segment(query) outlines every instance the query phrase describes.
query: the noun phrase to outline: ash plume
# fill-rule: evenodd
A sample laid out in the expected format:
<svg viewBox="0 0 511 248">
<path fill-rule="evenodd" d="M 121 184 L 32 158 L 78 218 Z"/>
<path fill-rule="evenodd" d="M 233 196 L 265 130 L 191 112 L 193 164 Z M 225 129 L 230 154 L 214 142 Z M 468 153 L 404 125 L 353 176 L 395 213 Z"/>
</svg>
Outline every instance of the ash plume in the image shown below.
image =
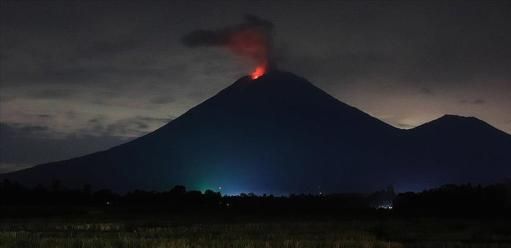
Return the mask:
<svg viewBox="0 0 511 248">
<path fill-rule="evenodd" d="M 243 22 L 237 25 L 229 26 L 211 30 L 206 30 L 202 29 L 193 31 L 182 37 L 182 41 L 185 46 L 192 48 L 207 46 L 225 47 L 235 54 L 253 60 L 259 65 L 269 69 L 271 62 L 272 38 L 273 22 L 251 15 L 246 15 Z"/>
</svg>

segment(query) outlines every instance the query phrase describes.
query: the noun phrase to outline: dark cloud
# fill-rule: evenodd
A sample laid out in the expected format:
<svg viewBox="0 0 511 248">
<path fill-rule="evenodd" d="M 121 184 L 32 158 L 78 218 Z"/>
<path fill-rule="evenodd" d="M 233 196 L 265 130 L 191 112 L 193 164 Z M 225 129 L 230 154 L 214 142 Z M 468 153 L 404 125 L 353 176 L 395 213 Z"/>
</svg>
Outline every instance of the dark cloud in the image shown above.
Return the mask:
<svg viewBox="0 0 511 248">
<path fill-rule="evenodd" d="M 175 117 L 162 118 L 150 117 L 138 117 L 139 120 L 149 122 L 166 123 L 167 123 L 173 120 Z"/>
<path fill-rule="evenodd" d="M 1 131 L 0 130 L 1 135 L 0 136 L 4 139 L 6 139 L 11 136 L 12 133 L 9 131 L 16 130 L 16 132 L 12 132 L 18 135 L 22 133 L 28 135 L 33 136 L 37 135 L 41 136 L 42 135 L 47 136 L 47 134 L 49 130 L 49 128 L 45 126 L 30 125 L 16 124 L 6 124 L 0 123 Z"/>
<path fill-rule="evenodd" d="M 72 135 L 64 137 L 55 137 L 47 127 L 39 126 L 28 126 L 0 123 L 0 173 L 24 167 L 27 167 L 46 162 L 67 159 L 89 153 L 107 149 L 114 146 L 130 140 L 123 137 L 80 135 Z"/>
<path fill-rule="evenodd" d="M 104 117 L 96 117 L 91 119 L 90 120 L 89 118 L 88 123 L 92 125 L 96 125 L 101 124 L 102 121 L 104 121 Z"/>
<path fill-rule="evenodd" d="M 76 92 L 70 90 L 64 89 L 45 89 L 43 90 L 35 91 L 29 94 L 30 97 L 36 99 L 59 99 L 70 98 L 74 96 Z"/>
<path fill-rule="evenodd" d="M 422 86 L 419 90 L 420 93 L 426 95 L 434 95 L 434 91 L 429 88 L 423 87 Z"/>
<path fill-rule="evenodd" d="M 265 42 L 270 42 L 271 36 L 271 32 L 274 26 L 272 22 L 252 15 L 246 15 L 243 23 L 214 30 L 207 30 L 201 29 L 193 31 L 185 35 L 182 39 L 183 44 L 190 47 L 211 46 L 229 46 L 233 37 L 240 33 L 247 31 L 254 31 L 263 36 Z M 262 44 L 265 46 L 269 46 L 271 44 Z"/>
<path fill-rule="evenodd" d="M 99 136 L 106 135 L 113 135 L 121 137 L 137 137 L 145 134 L 153 130 L 154 126 L 159 127 L 165 124 L 171 120 L 166 118 L 159 118 L 143 116 L 137 116 L 129 118 L 122 119 L 112 122 L 107 118 L 103 116 L 99 116 L 88 120 L 91 129 L 94 134 Z"/>
<path fill-rule="evenodd" d="M 235 54 L 244 57 L 254 60 L 259 65 L 263 65 L 268 68 L 271 64 L 272 38 L 273 23 L 253 15 L 246 15 L 243 23 L 236 25 L 213 30 L 207 30 L 201 29 L 193 31 L 185 35 L 182 39 L 183 44 L 189 47 L 213 46 L 224 47 L 228 49 Z"/>
<path fill-rule="evenodd" d="M 486 102 L 486 100 L 482 99 L 477 99 L 472 102 L 475 104 L 485 104 Z"/>
<path fill-rule="evenodd" d="M 40 118 L 45 119 L 52 118 L 52 115 L 46 114 L 38 114 L 37 116 Z"/>
<path fill-rule="evenodd" d="M 469 100 L 464 99 L 460 100 L 460 103 L 467 104 L 471 104 L 478 105 L 485 104 L 486 102 L 486 100 L 484 99 L 479 98 L 475 99 Z"/>
</svg>

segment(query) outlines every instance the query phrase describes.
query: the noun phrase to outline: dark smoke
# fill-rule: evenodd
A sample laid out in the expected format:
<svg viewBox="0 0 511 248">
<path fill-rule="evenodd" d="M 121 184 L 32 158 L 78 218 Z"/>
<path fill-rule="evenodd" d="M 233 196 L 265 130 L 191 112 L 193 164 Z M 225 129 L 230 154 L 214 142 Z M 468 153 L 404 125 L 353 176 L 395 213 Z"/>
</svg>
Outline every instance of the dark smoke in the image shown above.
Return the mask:
<svg viewBox="0 0 511 248">
<path fill-rule="evenodd" d="M 227 48 L 234 53 L 240 56 L 252 59 L 260 66 L 269 67 L 272 47 L 272 37 L 273 23 L 253 15 L 246 15 L 243 23 L 237 25 L 225 27 L 213 30 L 195 30 L 185 35 L 182 39 L 183 44 L 189 47 L 194 48 L 204 46 L 215 46 Z"/>
</svg>

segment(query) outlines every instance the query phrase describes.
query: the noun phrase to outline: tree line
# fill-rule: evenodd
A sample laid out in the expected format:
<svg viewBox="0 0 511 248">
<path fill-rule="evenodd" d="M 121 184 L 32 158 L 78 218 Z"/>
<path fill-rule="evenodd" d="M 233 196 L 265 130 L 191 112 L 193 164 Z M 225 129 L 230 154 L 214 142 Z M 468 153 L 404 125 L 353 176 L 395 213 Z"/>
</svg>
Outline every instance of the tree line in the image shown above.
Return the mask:
<svg viewBox="0 0 511 248">
<path fill-rule="evenodd" d="M 85 185 L 80 189 L 67 189 L 58 181 L 54 181 L 49 187 L 39 186 L 29 188 L 14 182 L 6 180 L 0 182 L 0 207 L 10 208 L 16 213 L 19 206 L 44 208 L 50 206 L 55 209 L 82 209 L 93 208 L 110 209 L 118 211 L 161 211 L 165 212 L 180 211 L 223 211 L 238 212 L 285 213 L 293 212 L 300 213 L 323 213 L 328 214 L 358 212 L 366 213 L 380 209 L 384 209 L 393 214 L 407 215 L 478 216 L 495 215 L 504 216 L 511 212 L 511 182 L 485 186 L 468 184 L 464 185 L 446 185 L 441 187 L 420 192 L 411 192 L 396 194 L 392 187 L 376 192 L 368 194 L 292 194 L 287 196 L 257 195 L 250 193 L 245 193 L 235 196 L 223 195 L 212 190 L 201 191 L 189 190 L 179 185 L 162 192 L 138 190 L 122 194 L 116 193 L 106 189 L 93 191 L 91 185 Z"/>
</svg>

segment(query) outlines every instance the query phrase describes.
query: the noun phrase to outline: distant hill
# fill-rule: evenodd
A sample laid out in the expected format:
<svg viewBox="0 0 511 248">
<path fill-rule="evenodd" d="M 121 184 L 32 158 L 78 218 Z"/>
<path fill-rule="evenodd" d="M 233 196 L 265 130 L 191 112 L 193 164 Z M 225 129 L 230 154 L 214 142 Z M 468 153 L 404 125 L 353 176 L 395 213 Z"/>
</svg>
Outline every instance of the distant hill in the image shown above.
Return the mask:
<svg viewBox="0 0 511 248">
<path fill-rule="evenodd" d="M 27 169 L 0 175 L 0 179 L 8 178 L 28 185 L 47 184 L 56 179 L 60 180 L 66 185 L 79 187 L 86 183 L 98 188 L 106 187 L 119 191 L 138 189 L 166 190 L 177 184 L 200 190 L 221 188 L 224 193 L 252 192 L 276 194 L 363 191 L 383 190 L 387 185 L 395 185 L 398 190 L 421 189 L 448 183 L 483 183 L 500 181 L 511 176 L 511 136 L 494 128 L 479 119 L 448 115 L 410 130 L 402 130 L 389 125 L 357 109 L 339 101 L 302 78 L 287 72 L 272 71 L 255 80 L 244 76 L 225 89 L 154 132 L 117 147 L 78 158 L 40 165 Z"/>
</svg>

